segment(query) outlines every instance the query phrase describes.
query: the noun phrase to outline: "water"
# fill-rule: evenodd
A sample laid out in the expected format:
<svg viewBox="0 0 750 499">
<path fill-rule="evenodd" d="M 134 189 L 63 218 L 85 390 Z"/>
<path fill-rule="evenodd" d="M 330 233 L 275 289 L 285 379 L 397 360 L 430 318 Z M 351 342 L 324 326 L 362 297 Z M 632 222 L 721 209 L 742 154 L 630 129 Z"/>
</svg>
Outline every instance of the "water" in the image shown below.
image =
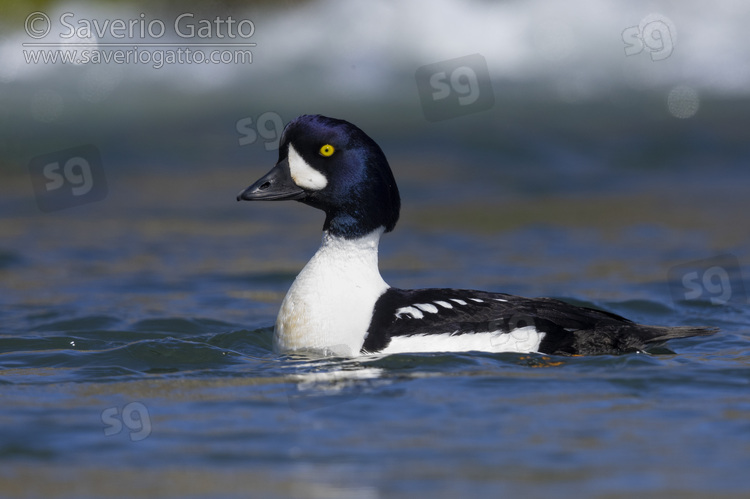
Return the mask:
<svg viewBox="0 0 750 499">
<path fill-rule="evenodd" d="M 592 196 L 532 195 L 494 204 L 493 215 L 474 227 L 487 205 L 467 199 L 438 207 L 434 198 L 410 202 L 407 193 L 418 188 L 404 178 L 405 211 L 400 227 L 382 240 L 381 263 L 386 280 L 398 286 L 463 286 L 533 295 L 554 295 L 621 313 L 646 324 L 707 324 L 723 328 L 715 337 L 673 341 L 666 350 L 615 357 L 563 358 L 535 355 L 473 353 L 401 355 L 355 359 L 319 359 L 276 355 L 271 351 L 272 326 L 280 298 L 319 242 L 320 213 L 298 204 L 237 204 L 231 196 L 251 180 L 245 169 L 213 171 L 213 185 L 200 174 L 162 179 L 147 173 L 116 182 L 107 200 L 49 214 L 36 213 L 25 194 L 5 197 L 9 215 L 2 219 L 2 328 L 0 358 L 3 401 L 0 458 L 4 461 L 1 491 L 8 497 L 375 497 L 486 495 L 577 496 L 682 495 L 738 497 L 750 490 L 746 470 L 750 460 L 750 340 L 746 302 L 712 305 L 707 299 L 674 301 L 668 277 L 670 267 L 718 254 L 711 241 L 724 240 L 738 258 L 746 262 L 748 245 L 731 230 L 693 220 L 684 228 L 654 207 L 665 200 L 642 191 L 614 196 L 608 208 Z M 637 205 L 651 217 L 613 231 L 611 223 L 632 214 Z M 669 206 L 685 215 L 693 213 L 691 203 L 670 200 Z M 595 217 L 574 207 L 593 203 L 600 212 Z M 733 280 L 735 294 L 750 289 L 747 282 Z M 402 170 L 420 178 L 419 167 L 403 163 Z M 22 177 L 11 191 L 24 192 Z"/>
<path fill-rule="evenodd" d="M 25 11 L 4 24 L 0 45 L 0 483 L 1 497 L 255 497 L 274 498 L 497 497 L 746 497 L 750 492 L 750 372 L 748 138 L 747 8 L 741 1 L 708 7 L 696 2 L 609 3 L 607 7 L 580 0 L 562 10 L 551 2 L 445 2 L 396 7 L 315 2 L 234 12 L 256 21 L 258 46 L 251 66 L 24 65 L 19 47 Z M 236 203 L 234 195 L 272 167 L 277 123 L 311 111 L 352 120 L 375 138 L 389 157 L 403 197 L 402 220 L 381 242 L 380 263 L 385 281 L 400 287 L 458 287 L 558 298 L 619 313 L 643 324 L 719 326 L 716 336 L 680 340 L 636 355 L 564 358 L 531 354 L 443 353 L 348 359 L 274 355 L 271 327 L 286 289 L 319 244 L 323 215 L 302 205 Z M 426 121 L 414 75 L 417 67 L 477 53 L 486 58 L 495 102 L 491 108 L 437 122 Z M 69 159 L 68 148 L 85 152 L 95 174 L 90 203 L 66 196 L 39 197 L 35 158 Z M 622 34 L 654 10 L 670 18 L 674 54 L 654 61 L 650 51 L 626 56 Z M 131 5 L 52 4 L 45 8 L 54 19 L 70 8 L 78 18 L 132 18 L 142 11 Z M 252 142 L 239 121 L 263 116 L 269 128 Z M 176 12 L 145 10 L 147 18 L 173 19 Z M 191 5 L 206 18 L 228 12 Z"/>
</svg>

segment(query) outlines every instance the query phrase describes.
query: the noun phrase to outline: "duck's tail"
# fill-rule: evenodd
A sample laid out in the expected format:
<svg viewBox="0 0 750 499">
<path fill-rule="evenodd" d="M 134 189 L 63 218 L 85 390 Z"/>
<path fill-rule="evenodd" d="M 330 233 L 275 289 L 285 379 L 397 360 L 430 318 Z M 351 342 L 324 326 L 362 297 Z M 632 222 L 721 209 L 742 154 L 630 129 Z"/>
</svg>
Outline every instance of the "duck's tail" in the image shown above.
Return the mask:
<svg viewBox="0 0 750 499">
<path fill-rule="evenodd" d="M 566 348 L 562 348 L 557 352 L 564 355 L 577 354 L 591 355 L 600 354 L 616 354 L 639 351 L 657 346 L 669 340 L 699 336 L 708 336 L 716 333 L 719 328 L 687 326 L 671 327 L 642 325 L 631 323 L 629 324 L 618 324 L 600 325 L 592 330 L 581 330 L 573 332 L 573 340 Z"/>
</svg>

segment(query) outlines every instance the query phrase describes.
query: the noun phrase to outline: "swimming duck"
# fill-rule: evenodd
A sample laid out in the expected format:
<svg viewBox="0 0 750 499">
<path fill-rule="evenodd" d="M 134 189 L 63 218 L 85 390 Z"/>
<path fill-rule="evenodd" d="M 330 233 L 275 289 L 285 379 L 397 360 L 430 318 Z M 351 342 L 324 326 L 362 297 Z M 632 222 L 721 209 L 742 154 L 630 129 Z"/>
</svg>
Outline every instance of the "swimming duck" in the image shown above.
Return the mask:
<svg viewBox="0 0 750 499">
<path fill-rule="evenodd" d="M 378 247 L 381 236 L 395 228 L 400 213 L 400 194 L 388 162 L 379 145 L 358 127 L 346 121 L 318 115 L 303 115 L 288 123 L 281 136 L 278 162 L 268 173 L 240 193 L 236 200 L 255 201 L 295 200 L 325 212 L 321 246 L 296 278 L 281 304 L 274 330 L 274 348 L 281 353 L 312 351 L 343 356 L 379 353 L 480 351 L 538 353 L 561 355 L 619 354 L 638 351 L 667 340 L 713 334 L 716 329 L 701 327 L 668 327 L 641 325 L 610 312 L 573 305 L 557 299 L 520 297 L 502 293 L 456 289 L 399 289 L 391 287 L 381 277 L 378 265 Z"/>
</svg>

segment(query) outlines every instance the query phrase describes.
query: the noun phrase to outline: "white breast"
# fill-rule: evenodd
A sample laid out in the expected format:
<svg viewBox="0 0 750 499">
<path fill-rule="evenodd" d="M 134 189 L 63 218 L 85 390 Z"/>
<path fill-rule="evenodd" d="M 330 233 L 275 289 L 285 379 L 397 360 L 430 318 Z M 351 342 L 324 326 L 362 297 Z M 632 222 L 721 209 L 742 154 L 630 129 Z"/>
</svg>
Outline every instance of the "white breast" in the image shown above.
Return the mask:
<svg viewBox="0 0 750 499">
<path fill-rule="evenodd" d="M 274 341 L 276 350 L 281 353 L 299 350 L 325 351 L 336 355 L 355 356 L 360 352 L 370 323 L 375 302 L 388 287 L 380 275 L 378 267 L 378 242 L 383 232 L 382 228 L 360 239 L 348 240 L 324 233 L 321 247 L 298 275 L 283 301 L 276 322 Z"/>
</svg>

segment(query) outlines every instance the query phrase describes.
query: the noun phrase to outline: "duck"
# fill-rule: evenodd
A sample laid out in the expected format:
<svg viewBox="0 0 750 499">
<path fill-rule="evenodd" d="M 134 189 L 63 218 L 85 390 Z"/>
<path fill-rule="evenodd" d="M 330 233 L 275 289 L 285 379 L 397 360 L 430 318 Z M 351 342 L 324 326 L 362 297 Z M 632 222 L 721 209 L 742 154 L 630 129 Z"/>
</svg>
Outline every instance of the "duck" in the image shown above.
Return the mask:
<svg viewBox="0 0 750 499">
<path fill-rule="evenodd" d="M 321 246 L 297 276 L 281 303 L 273 333 L 274 350 L 280 354 L 315 353 L 332 356 L 354 357 L 375 354 L 446 352 L 509 352 L 566 356 L 611 355 L 645 351 L 668 340 L 715 334 L 716 328 L 689 326 L 658 326 L 642 325 L 613 313 L 552 298 L 527 298 L 504 293 L 448 288 L 402 289 L 389 286 L 380 275 L 377 250 L 382 235 L 394 230 L 400 215 L 401 199 L 392 170 L 381 147 L 362 130 L 348 121 L 319 115 L 302 115 L 286 124 L 280 138 L 277 162 L 270 171 L 237 195 L 237 201 L 273 201 L 292 200 L 322 210 L 325 214 Z"/>
</svg>

